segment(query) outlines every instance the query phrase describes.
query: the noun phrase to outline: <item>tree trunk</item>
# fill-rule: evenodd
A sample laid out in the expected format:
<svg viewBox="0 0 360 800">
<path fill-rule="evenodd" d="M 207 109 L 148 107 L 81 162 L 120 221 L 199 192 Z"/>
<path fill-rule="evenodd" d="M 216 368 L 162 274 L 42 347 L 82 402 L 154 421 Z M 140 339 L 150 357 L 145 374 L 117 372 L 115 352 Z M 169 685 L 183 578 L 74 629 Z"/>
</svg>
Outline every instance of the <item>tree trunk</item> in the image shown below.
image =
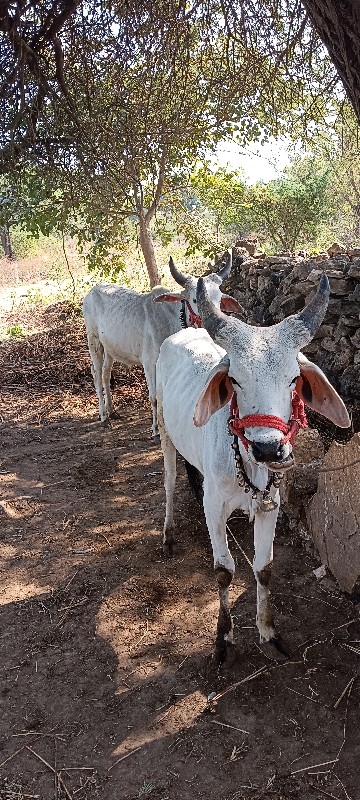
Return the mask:
<svg viewBox="0 0 360 800">
<path fill-rule="evenodd" d="M 152 201 L 147 211 L 145 211 L 144 204 L 144 196 L 143 189 L 139 175 L 137 175 L 136 169 L 133 164 L 132 170 L 133 174 L 133 184 L 135 203 L 137 213 L 139 221 L 140 235 L 140 243 L 143 253 L 149 276 L 150 286 L 152 288 L 160 283 L 160 277 L 157 265 L 151 230 L 151 223 L 154 217 L 162 195 L 164 185 L 166 160 L 168 155 L 168 149 L 164 147 L 161 154 L 159 165 L 159 169 L 155 193 Z"/>
<path fill-rule="evenodd" d="M 9 258 L 10 260 L 14 258 L 14 255 L 11 244 L 10 235 L 9 225 L 5 224 L 0 230 L 1 243 L 4 250 L 5 257 Z"/>
<path fill-rule="evenodd" d="M 340 77 L 348 97 L 353 106 L 357 118 L 360 124 L 360 5 L 359 0 L 301 0 L 302 4 L 306 10 L 313 26 L 326 47 Z"/>
<path fill-rule="evenodd" d="M 149 276 L 150 286 L 152 288 L 160 283 L 160 276 L 158 270 L 150 227 L 146 222 L 144 214 L 140 214 L 139 218 L 140 236 L 140 242 Z"/>
</svg>

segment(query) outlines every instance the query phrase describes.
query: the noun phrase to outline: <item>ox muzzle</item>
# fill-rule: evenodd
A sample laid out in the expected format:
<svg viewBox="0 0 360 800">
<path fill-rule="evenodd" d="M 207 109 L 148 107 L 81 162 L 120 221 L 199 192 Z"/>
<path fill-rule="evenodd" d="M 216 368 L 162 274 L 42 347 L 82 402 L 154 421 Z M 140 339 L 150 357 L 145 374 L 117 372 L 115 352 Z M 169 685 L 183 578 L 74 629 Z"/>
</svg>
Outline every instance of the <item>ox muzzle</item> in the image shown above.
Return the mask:
<svg viewBox="0 0 360 800">
<path fill-rule="evenodd" d="M 291 445 L 287 443 L 283 444 L 281 442 L 274 440 L 265 442 L 261 441 L 255 441 L 250 438 L 248 440 L 248 452 L 250 452 L 254 460 L 258 463 L 265 464 L 273 471 L 282 471 L 290 469 L 294 464 Z"/>
</svg>

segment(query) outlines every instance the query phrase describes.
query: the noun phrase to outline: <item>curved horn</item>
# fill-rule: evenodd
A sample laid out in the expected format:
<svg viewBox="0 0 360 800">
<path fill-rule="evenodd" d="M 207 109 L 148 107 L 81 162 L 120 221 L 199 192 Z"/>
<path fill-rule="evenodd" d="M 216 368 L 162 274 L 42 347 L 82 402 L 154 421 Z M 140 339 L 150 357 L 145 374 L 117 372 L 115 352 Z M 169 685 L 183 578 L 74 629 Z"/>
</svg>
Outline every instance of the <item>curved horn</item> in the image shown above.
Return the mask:
<svg viewBox="0 0 360 800">
<path fill-rule="evenodd" d="M 307 329 L 311 337 L 312 338 L 320 326 L 324 318 L 327 309 L 330 293 L 330 285 L 327 275 L 323 273 L 316 293 L 314 297 L 303 310 L 294 316 L 294 318 L 302 323 Z"/>
<path fill-rule="evenodd" d="M 181 273 L 176 267 L 172 258 L 173 257 L 170 257 L 169 262 L 169 266 L 170 272 L 175 281 L 181 286 L 184 287 L 187 279 L 186 276 Z"/>
<path fill-rule="evenodd" d="M 217 308 L 210 300 L 206 290 L 205 280 L 199 277 L 197 285 L 197 303 L 203 325 L 213 339 L 217 335 L 222 328 L 229 325 L 229 318 Z"/>
<path fill-rule="evenodd" d="M 226 258 L 225 264 L 220 267 L 217 271 L 217 274 L 221 277 L 222 281 L 228 278 L 230 274 L 232 266 L 232 253 L 228 251 Z"/>
</svg>

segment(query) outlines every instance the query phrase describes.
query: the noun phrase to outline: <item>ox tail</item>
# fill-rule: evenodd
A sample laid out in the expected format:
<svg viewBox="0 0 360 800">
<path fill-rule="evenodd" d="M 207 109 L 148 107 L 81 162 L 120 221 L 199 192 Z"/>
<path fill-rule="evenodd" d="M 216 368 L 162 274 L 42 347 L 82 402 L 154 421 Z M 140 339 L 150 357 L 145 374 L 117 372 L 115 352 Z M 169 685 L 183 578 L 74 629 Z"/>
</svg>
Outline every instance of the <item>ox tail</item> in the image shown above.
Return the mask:
<svg viewBox="0 0 360 800">
<path fill-rule="evenodd" d="M 190 487 L 200 505 L 204 504 L 203 503 L 203 477 L 199 470 L 190 463 L 185 460 L 185 466 Z"/>
</svg>

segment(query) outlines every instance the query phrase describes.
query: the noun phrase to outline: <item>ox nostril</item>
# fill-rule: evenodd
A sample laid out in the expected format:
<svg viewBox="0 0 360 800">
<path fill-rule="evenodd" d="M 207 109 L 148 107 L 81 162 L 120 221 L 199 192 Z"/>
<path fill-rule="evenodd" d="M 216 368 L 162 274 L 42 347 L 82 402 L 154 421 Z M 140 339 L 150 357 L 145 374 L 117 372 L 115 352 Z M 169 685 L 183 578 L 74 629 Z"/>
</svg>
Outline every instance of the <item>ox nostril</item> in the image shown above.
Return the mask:
<svg viewBox="0 0 360 800">
<path fill-rule="evenodd" d="M 282 445 L 278 442 L 251 442 L 252 449 L 255 460 L 259 462 L 279 462 L 283 460 L 284 456 L 284 449 Z"/>
</svg>

